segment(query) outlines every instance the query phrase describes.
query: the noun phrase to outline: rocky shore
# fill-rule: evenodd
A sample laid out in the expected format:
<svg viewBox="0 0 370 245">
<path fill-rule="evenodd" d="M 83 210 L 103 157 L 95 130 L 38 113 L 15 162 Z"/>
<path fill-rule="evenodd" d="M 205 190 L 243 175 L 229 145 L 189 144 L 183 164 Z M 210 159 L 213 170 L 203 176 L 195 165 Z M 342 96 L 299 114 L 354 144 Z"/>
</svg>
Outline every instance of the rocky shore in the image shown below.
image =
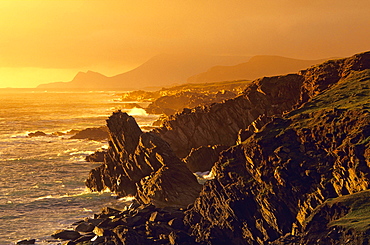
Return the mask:
<svg viewBox="0 0 370 245">
<path fill-rule="evenodd" d="M 103 126 L 100 127 L 88 128 L 81 130 L 70 130 L 64 133 L 65 132 L 54 132 L 51 134 L 47 134 L 44 132 L 40 131 L 32 132 L 27 135 L 29 137 L 40 137 L 45 136 L 49 137 L 62 136 L 66 136 L 70 138 L 71 139 L 83 139 L 99 141 L 107 140 L 108 138 L 108 134 L 107 127 Z"/>
<path fill-rule="evenodd" d="M 215 104 L 187 109 L 166 119 L 161 127 L 148 132 L 143 133 L 132 117 L 120 111 L 114 113 L 107 121 L 109 136 L 109 146 L 102 165 L 92 170 L 85 184 L 93 191 L 108 189 L 120 196 L 135 196 L 136 200 L 128 207 L 123 210 L 106 209 L 92 219 L 86 219 L 75 224 L 74 231 L 63 232 L 76 235 L 65 244 L 368 244 L 370 237 L 369 215 L 370 197 L 368 192 L 370 178 L 370 51 L 343 59 L 329 61 L 294 74 L 257 79 L 248 86 L 242 94 Z M 214 177 L 201 186 L 192 172 L 211 170 Z M 54 233 L 55 238 L 64 238 Z"/>
</svg>

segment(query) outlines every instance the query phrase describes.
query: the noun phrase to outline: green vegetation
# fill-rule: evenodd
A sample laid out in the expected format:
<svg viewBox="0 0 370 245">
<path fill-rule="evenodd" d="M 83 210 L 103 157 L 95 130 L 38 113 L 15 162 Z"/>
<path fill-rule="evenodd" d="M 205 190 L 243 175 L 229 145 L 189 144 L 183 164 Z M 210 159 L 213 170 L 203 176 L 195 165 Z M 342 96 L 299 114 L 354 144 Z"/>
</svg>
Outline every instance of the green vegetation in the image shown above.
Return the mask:
<svg viewBox="0 0 370 245">
<path fill-rule="evenodd" d="M 333 108 L 340 109 L 363 109 L 370 108 L 370 69 L 359 72 L 353 72 L 348 76 L 346 78 L 341 80 L 327 90 L 314 97 L 311 101 L 306 103 L 303 107 L 290 113 L 290 117 L 301 113 L 309 113 L 317 111 L 323 109 L 329 109 Z"/>
<path fill-rule="evenodd" d="M 354 194 L 342 196 L 337 198 L 332 199 L 327 201 L 327 203 L 332 204 L 340 204 L 350 208 L 350 210 L 348 214 L 341 218 L 333 221 L 328 225 L 333 226 L 342 226 L 346 228 L 352 228 L 359 231 L 364 231 L 370 228 L 370 189 L 365 191 L 359 192 Z"/>
<path fill-rule="evenodd" d="M 359 72 L 352 72 L 351 74 L 323 92 L 319 94 L 300 108 L 291 112 L 286 116 L 292 119 L 299 119 L 297 124 L 293 126 L 305 127 L 312 123 L 313 117 L 308 115 L 324 110 L 337 109 L 370 109 L 370 69 Z"/>
</svg>

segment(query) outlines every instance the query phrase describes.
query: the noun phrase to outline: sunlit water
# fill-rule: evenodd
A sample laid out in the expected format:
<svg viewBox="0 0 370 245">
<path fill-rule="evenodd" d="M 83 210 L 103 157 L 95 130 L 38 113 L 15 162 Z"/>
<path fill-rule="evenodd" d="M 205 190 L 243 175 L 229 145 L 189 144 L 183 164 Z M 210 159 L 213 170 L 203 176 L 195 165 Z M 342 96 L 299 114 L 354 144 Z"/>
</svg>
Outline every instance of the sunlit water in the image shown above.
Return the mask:
<svg viewBox="0 0 370 245">
<path fill-rule="evenodd" d="M 117 200 L 109 193 L 91 193 L 84 187 L 84 181 L 87 177 L 90 170 L 99 164 L 84 162 L 85 156 L 102 147 L 106 147 L 107 142 L 100 142 L 84 140 L 72 140 L 67 136 L 61 136 L 27 137 L 29 132 L 42 131 L 48 134 L 55 132 L 65 132 L 72 129 L 80 129 L 105 125 L 105 119 L 116 109 L 121 108 L 123 102 L 117 102 L 118 96 L 115 92 L 43 92 L 21 91 L 14 92 L 0 91 L 0 244 L 12 244 L 18 240 L 29 238 L 37 238 L 37 244 L 52 244 L 50 236 L 56 229 L 65 228 L 79 219 L 90 216 L 98 211 L 103 207 L 108 205 L 112 206 L 121 205 L 123 201 Z M 135 109 L 131 111 L 140 125 L 148 125 L 155 120 L 156 116 L 144 114 L 142 110 Z"/>
</svg>

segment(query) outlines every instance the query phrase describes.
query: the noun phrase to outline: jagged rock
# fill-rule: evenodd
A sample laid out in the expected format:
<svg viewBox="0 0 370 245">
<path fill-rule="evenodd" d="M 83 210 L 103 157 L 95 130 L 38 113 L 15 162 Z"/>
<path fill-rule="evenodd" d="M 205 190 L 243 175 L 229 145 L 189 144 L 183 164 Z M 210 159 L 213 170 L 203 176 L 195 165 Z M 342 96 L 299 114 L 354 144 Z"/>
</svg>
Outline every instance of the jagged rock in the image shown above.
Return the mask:
<svg viewBox="0 0 370 245">
<path fill-rule="evenodd" d="M 263 114 L 264 115 L 261 115 L 254 121 L 245 129 L 243 130 L 244 129 L 239 130 L 236 144 L 240 144 L 248 138 L 255 133 L 256 133 L 268 122 L 272 120 L 272 118 L 267 116 Z"/>
<path fill-rule="evenodd" d="M 108 120 L 112 125 L 110 146 L 104 165 L 92 171 L 88 183 L 93 183 L 92 188 L 108 188 L 122 195 L 138 192 L 138 199 L 145 203 L 170 198 L 169 191 L 177 195 L 178 190 L 166 184 L 173 181 L 174 166 L 185 166 L 176 163 L 175 156 L 186 157 L 192 148 L 215 144 L 234 145 L 239 129 L 247 129 L 261 114 L 273 119 L 240 144 L 222 152 L 221 157 L 212 168 L 215 178 L 206 182 L 198 197 L 185 213 L 184 223 L 186 232 L 198 243 L 211 244 L 265 244 L 276 241 L 300 241 L 302 232 L 309 230 L 305 223 L 314 210 L 327 199 L 366 190 L 370 185 L 370 111 L 369 92 L 370 70 L 370 52 L 344 59 L 330 61 L 295 74 L 258 79 L 239 97 L 206 107 L 187 109 L 165 121 L 163 127 L 150 133 L 121 136 L 132 129 L 123 129 L 121 121 L 127 116 L 117 112 Z M 139 235 L 152 242 L 174 242 L 177 232 L 169 225 L 170 217 L 153 222 L 161 217 L 157 209 L 158 214 L 141 216 L 140 222 L 131 224 L 135 227 L 133 236 Z M 351 230 L 343 230 L 350 241 L 360 241 L 350 234 Z M 338 236 L 332 229 L 327 235 Z M 111 234 L 109 239 L 117 239 Z M 129 212 L 133 217 L 135 212 Z"/>
<path fill-rule="evenodd" d="M 187 168 L 192 172 L 203 172 L 211 170 L 211 169 L 216 161 L 218 160 L 220 152 L 227 149 L 229 147 L 225 146 L 219 145 L 216 145 L 212 146 L 203 146 L 199 147 L 196 149 L 192 149 L 188 156 L 182 160 L 186 163 Z"/>
<path fill-rule="evenodd" d="M 71 244 L 81 244 L 92 239 L 93 239 L 92 244 L 144 244 L 179 244 L 188 245 L 197 244 L 192 237 L 188 234 L 182 220 L 184 216 L 184 211 L 185 210 L 173 207 L 158 208 L 153 205 L 138 205 L 134 201 L 130 206 L 126 207 L 124 211 L 120 211 L 108 208 L 103 209 L 101 213 L 97 214 L 94 214 L 94 217 L 105 217 L 107 215 L 113 215 L 103 221 L 99 218 L 95 222 L 94 219 L 88 219 L 89 223 L 100 224 L 94 229 L 94 233 L 87 233 L 71 242 Z M 126 222 L 128 217 L 131 220 L 137 220 L 134 222 Z M 111 224 L 114 220 L 119 220 L 112 226 Z M 80 224 L 84 222 L 76 222 Z"/>
<path fill-rule="evenodd" d="M 89 162 L 104 162 L 105 155 L 107 154 L 107 151 L 103 150 L 99 150 L 94 153 L 87 156 L 86 156 L 85 160 Z"/>
<path fill-rule="evenodd" d="M 145 204 L 151 203 L 158 207 L 174 206 L 175 207 L 185 207 L 191 203 L 193 203 L 200 191 L 201 187 L 198 183 L 195 177 L 180 160 L 178 164 L 171 165 L 170 167 L 164 166 L 147 178 L 138 183 L 138 190 L 137 197 Z M 183 188 L 185 184 L 187 188 Z"/>
<path fill-rule="evenodd" d="M 99 127 L 97 128 L 87 128 L 78 132 L 73 136 L 69 138 L 74 139 L 86 139 L 98 141 L 105 140 L 108 138 L 108 134 L 107 129 L 106 127 Z"/>
<path fill-rule="evenodd" d="M 134 229 L 123 226 L 118 226 L 114 229 L 114 233 L 117 234 L 117 235 L 120 240 L 124 244 L 130 245 L 141 244 L 145 245 L 146 244 L 150 244 L 145 238 L 136 231 Z"/>
<path fill-rule="evenodd" d="M 255 120 L 261 115 L 271 116 L 277 114 L 279 115 L 284 112 L 291 109 L 298 102 L 300 94 L 300 88 L 303 81 L 303 77 L 297 74 L 292 74 L 285 76 L 259 79 L 252 84 L 238 97 L 208 106 L 199 107 L 171 116 L 163 122 L 163 126 L 152 131 L 170 144 L 176 155 L 183 158 L 187 156 L 192 148 L 197 148 L 201 146 L 214 145 L 219 145 L 231 146 L 235 144 L 240 129 L 245 129 Z"/>
<path fill-rule="evenodd" d="M 134 118 L 122 112 L 116 112 L 107 120 L 107 124 L 110 131 L 110 146 L 106 155 L 104 164 L 97 168 L 92 170 L 85 184 L 92 190 L 100 191 L 107 188 L 121 196 L 134 195 L 140 190 L 139 200 L 145 203 L 154 202 L 169 205 L 178 205 L 185 206 L 192 202 L 200 191 L 200 186 L 191 172 L 186 168 L 184 163 L 174 154 L 168 143 L 152 133 L 143 133 L 136 123 Z M 171 179 L 169 173 L 178 177 L 176 180 Z M 147 182 L 141 179 L 152 174 Z M 171 185 L 176 183 L 176 187 Z"/>
<path fill-rule="evenodd" d="M 283 118 L 275 118 L 241 144 L 223 152 L 222 156 L 213 169 L 216 178 L 206 182 L 194 205 L 186 214 L 185 223 L 191 226 L 192 234 L 197 237 L 197 242 L 228 242 L 238 244 L 265 244 L 278 239 L 291 240 L 293 245 L 297 238 L 286 236 L 287 233 L 294 234 L 301 231 L 304 223 L 315 208 L 327 199 L 368 189 L 370 184 L 369 153 L 370 140 L 370 112 L 366 108 L 370 103 L 367 99 L 370 93 L 367 89 L 363 90 L 370 82 L 370 70 L 362 72 L 355 72 L 320 94 L 315 96 L 302 107 L 289 113 Z M 320 244 L 327 244 L 322 232 Z M 342 108 L 334 109 L 327 109 L 328 104 Z M 317 241 L 312 239 L 300 244 L 310 244 Z M 359 96 L 350 97 L 354 93 L 363 93 Z M 316 227 L 312 234 L 323 228 Z M 335 219 L 335 214 L 328 215 Z"/>
<path fill-rule="evenodd" d="M 168 118 L 163 122 L 161 127 L 152 131 L 170 144 L 174 152 L 181 158 L 186 157 L 193 148 L 210 145 L 223 145 L 230 146 L 234 145 L 237 140 L 239 130 L 248 128 L 259 116 L 264 115 L 267 117 L 278 115 L 298 107 L 302 104 L 348 75 L 352 71 L 361 71 L 370 67 L 370 51 L 347 58 L 330 61 L 324 63 L 301 71 L 296 74 L 289 74 L 284 76 L 264 77 L 256 80 L 238 97 L 208 106 L 197 107 L 189 111 L 184 111 Z"/>
</svg>

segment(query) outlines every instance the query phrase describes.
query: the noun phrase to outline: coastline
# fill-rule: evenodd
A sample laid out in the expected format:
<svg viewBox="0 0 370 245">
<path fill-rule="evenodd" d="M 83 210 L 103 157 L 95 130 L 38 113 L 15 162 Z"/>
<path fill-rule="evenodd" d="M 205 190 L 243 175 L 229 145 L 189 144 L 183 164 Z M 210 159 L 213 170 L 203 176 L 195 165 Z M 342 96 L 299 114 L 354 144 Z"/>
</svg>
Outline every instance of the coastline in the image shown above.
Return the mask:
<svg viewBox="0 0 370 245">
<path fill-rule="evenodd" d="M 114 112 L 107 121 L 109 132 L 109 147 L 102 164 L 91 170 L 86 183 L 91 190 L 100 191 L 108 188 L 119 196 L 135 196 L 136 200 L 124 210 L 105 209 L 93 219 L 80 221 L 73 231 L 58 231 L 54 236 L 75 234 L 66 244 L 213 244 L 310 244 L 315 242 L 337 245 L 344 241 L 354 244 L 366 242 L 369 238 L 367 206 L 370 201 L 369 188 L 370 110 L 370 51 L 347 58 L 328 61 L 293 74 L 257 79 L 239 96 L 218 103 L 184 110 L 164 119 L 160 128 L 147 132 L 142 132 L 132 117 L 121 111 Z M 226 150 L 217 153 L 219 157 L 210 168 L 214 177 L 200 186 L 182 159 L 193 153 L 195 163 L 202 164 L 205 157 L 203 148 L 215 153 L 217 144 L 227 146 Z M 360 225 L 355 226 L 348 223 L 345 218 L 356 214 Z M 79 225 L 90 228 L 82 235 Z M 356 200 L 361 200 L 360 206 Z M 318 237 L 317 231 L 322 231 Z"/>
</svg>

